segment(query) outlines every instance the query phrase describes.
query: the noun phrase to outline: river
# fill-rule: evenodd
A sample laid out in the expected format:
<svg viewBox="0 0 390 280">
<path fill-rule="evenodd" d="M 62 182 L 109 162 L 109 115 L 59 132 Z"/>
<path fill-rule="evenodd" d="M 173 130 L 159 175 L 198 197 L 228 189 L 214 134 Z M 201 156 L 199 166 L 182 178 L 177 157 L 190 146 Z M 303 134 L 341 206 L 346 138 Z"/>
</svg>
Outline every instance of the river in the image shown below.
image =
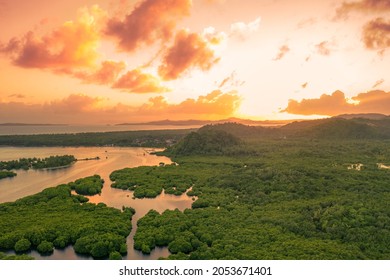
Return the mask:
<svg viewBox="0 0 390 280">
<path fill-rule="evenodd" d="M 42 158 L 54 155 L 74 155 L 77 159 L 99 157 L 100 160 L 77 161 L 69 167 L 52 170 L 30 170 L 26 171 L 20 170 L 16 171 L 18 176 L 0 180 L 0 203 L 12 201 L 41 191 L 46 188 L 73 181 L 79 178 L 99 174 L 105 181 L 101 195 L 90 196 L 90 202 L 96 203 L 103 202 L 107 205 L 121 209 L 124 206 L 131 206 L 137 211 L 132 220 L 133 229 L 127 239 L 128 253 L 124 258 L 141 260 L 156 259 L 170 255 L 167 248 L 157 248 L 147 255 L 133 249 L 133 237 L 135 233 L 137 220 L 146 214 L 150 209 L 154 209 L 161 213 L 167 209 L 176 209 L 183 210 L 191 207 L 192 199 L 186 195 L 176 196 L 163 193 L 154 199 L 132 199 L 132 192 L 111 188 L 111 182 L 108 175 L 113 171 L 127 167 L 133 167 L 145 165 L 152 166 L 161 163 L 171 163 L 171 159 L 148 154 L 152 149 L 136 148 L 96 147 L 42 147 L 36 148 L 0 147 L 0 161 L 12 160 L 24 157 L 37 157 Z M 37 259 L 91 259 L 76 254 L 71 246 L 61 250 L 55 250 L 51 256 L 41 256 L 34 251 L 30 254 Z"/>
</svg>

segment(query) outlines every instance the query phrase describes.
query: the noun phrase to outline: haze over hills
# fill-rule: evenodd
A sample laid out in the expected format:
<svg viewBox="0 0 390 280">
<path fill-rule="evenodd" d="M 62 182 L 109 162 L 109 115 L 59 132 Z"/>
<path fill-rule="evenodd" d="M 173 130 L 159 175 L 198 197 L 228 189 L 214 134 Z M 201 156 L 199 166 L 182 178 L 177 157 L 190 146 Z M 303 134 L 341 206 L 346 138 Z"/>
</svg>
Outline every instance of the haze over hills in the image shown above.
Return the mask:
<svg viewBox="0 0 390 280">
<path fill-rule="evenodd" d="M 246 119 L 236 118 L 232 117 L 227 119 L 217 120 L 192 120 L 194 119 L 187 120 L 168 120 L 170 119 L 154 121 L 139 123 L 121 123 L 116 125 L 159 125 L 164 126 L 168 125 L 177 126 L 182 126 L 197 125 L 201 126 L 211 124 L 217 124 L 229 122 L 240 123 L 240 124 L 256 126 L 281 126 L 286 124 L 298 120 L 267 120 L 261 121 Z"/>
<path fill-rule="evenodd" d="M 390 118 L 385 116 L 383 119 L 351 118 L 346 119 L 342 117 L 303 121 L 295 121 L 280 127 L 273 127 L 251 126 L 235 123 L 231 123 L 207 125 L 199 129 L 199 133 L 206 130 L 222 130 L 242 138 L 255 138 L 259 137 L 270 138 L 298 138 L 302 137 L 316 139 L 326 139 L 330 140 L 335 139 L 390 139 Z"/>
<path fill-rule="evenodd" d="M 183 129 L 164 129 L 136 130 L 113 132 L 70 133 L 56 134 L 18 135 L 8 135 L 0 136 L 0 145 L 23 146 L 72 146 L 76 145 L 87 146 L 131 146 L 168 147 L 173 145 L 191 132 L 200 133 L 207 133 L 199 136 L 192 135 L 188 142 L 193 146 L 198 142 L 204 146 L 211 141 L 221 142 L 221 139 L 230 136 L 225 134 L 220 134 L 221 137 L 207 131 L 223 131 L 236 137 L 243 139 L 253 140 L 270 139 L 294 139 L 333 140 L 390 139 L 390 117 L 377 118 L 361 118 L 361 115 L 356 115 L 356 118 L 347 118 L 338 117 L 314 120 L 296 121 L 283 125 L 251 125 L 234 122 L 215 123 L 204 125 L 199 128 Z"/>
<path fill-rule="evenodd" d="M 307 126 L 310 127 L 317 123 L 321 123 L 327 120 L 340 118 L 341 119 L 357 119 L 380 120 L 390 118 L 390 116 L 376 113 L 363 113 L 361 114 L 344 114 L 322 119 L 304 120 L 300 119 L 286 120 L 255 120 L 238 118 L 234 117 L 218 120 L 199 120 L 195 119 L 181 120 L 171 120 L 169 119 L 146 122 L 128 122 L 115 124 L 115 126 L 130 126 L 132 125 L 137 126 L 141 125 L 150 126 L 199 126 L 214 124 L 233 123 L 237 123 L 245 125 L 254 126 L 277 127 L 281 127 L 292 123 L 294 127 L 299 126 L 303 127 Z M 69 124 L 61 123 L 27 123 L 9 122 L 7 123 L 0 123 L 0 126 L 69 126 Z"/>
<path fill-rule="evenodd" d="M 59 124 L 43 123 L 0 123 L 0 126 L 66 126 L 69 124 Z"/>
<path fill-rule="evenodd" d="M 338 118 L 351 119 L 360 118 L 367 119 L 371 119 L 375 120 L 389 118 L 390 116 L 382 114 L 374 113 L 367 113 L 363 114 L 344 114 L 335 116 L 332 118 Z"/>
</svg>

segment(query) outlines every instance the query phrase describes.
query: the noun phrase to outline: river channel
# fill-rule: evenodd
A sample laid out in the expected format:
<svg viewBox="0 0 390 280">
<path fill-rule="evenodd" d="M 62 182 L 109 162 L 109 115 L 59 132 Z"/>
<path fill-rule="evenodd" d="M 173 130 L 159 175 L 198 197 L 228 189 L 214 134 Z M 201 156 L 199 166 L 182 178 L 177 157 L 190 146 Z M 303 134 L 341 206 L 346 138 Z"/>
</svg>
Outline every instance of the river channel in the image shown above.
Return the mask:
<svg viewBox="0 0 390 280">
<path fill-rule="evenodd" d="M 136 212 L 132 220 L 132 230 L 127 239 L 128 253 L 124 258 L 138 260 L 156 259 L 170 255 L 167 248 L 157 248 L 149 255 L 145 255 L 138 251 L 133 249 L 133 237 L 137 228 L 136 221 L 152 209 L 162 212 L 167 209 L 176 209 L 183 210 L 191 207 L 192 199 L 185 194 L 180 196 L 171 195 L 163 193 L 154 199 L 133 199 L 133 192 L 110 188 L 111 183 L 109 176 L 112 171 L 127 167 L 148 166 L 157 165 L 161 162 L 168 164 L 172 161 L 168 158 L 149 154 L 154 149 L 144 148 L 93 147 L 44 147 L 31 148 L 9 147 L 0 147 L 0 161 L 14 160 L 24 157 L 37 157 L 42 158 L 54 155 L 73 155 L 79 159 L 100 157 L 99 160 L 78 161 L 66 168 L 51 170 L 30 170 L 26 171 L 20 170 L 16 171 L 18 176 L 0 180 L 0 203 L 14 201 L 19 198 L 37 193 L 46 188 L 73 181 L 79 178 L 99 174 L 105 181 L 101 195 L 89 196 L 90 202 L 95 203 L 102 202 L 109 206 L 121 209 L 123 205 L 135 208 Z M 76 254 L 71 246 L 61 250 L 55 250 L 51 256 L 42 256 L 34 251 L 29 254 L 38 259 L 68 260 L 73 259 L 92 259 L 88 257 Z"/>
</svg>

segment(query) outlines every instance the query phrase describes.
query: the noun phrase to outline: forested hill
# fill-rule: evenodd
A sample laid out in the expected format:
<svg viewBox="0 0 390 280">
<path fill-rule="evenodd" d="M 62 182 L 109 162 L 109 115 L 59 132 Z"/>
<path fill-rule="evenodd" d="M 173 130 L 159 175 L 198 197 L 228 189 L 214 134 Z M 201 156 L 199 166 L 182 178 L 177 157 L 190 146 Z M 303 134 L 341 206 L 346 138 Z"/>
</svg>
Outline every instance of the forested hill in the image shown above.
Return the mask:
<svg viewBox="0 0 390 280">
<path fill-rule="evenodd" d="M 183 138 L 176 144 L 168 148 L 164 154 L 173 156 L 184 155 L 216 155 L 227 154 L 232 155 L 233 152 L 239 150 L 243 152 L 248 150 L 240 148 L 246 143 L 260 140 L 293 139 L 308 139 L 339 140 L 390 139 L 390 118 L 376 119 L 365 119 L 357 118 L 353 119 L 335 118 L 295 122 L 278 128 L 244 125 L 236 123 L 228 123 L 202 126 L 197 132 L 191 132 Z"/>
<path fill-rule="evenodd" d="M 236 123 L 229 123 L 204 126 L 197 131 L 201 133 L 208 131 L 223 131 L 237 137 L 244 139 L 252 139 L 263 138 L 267 139 L 290 138 L 295 138 L 330 139 L 344 139 L 348 140 L 355 139 L 390 139 L 390 118 L 374 119 L 353 118 L 349 119 L 339 118 L 330 118 L 326 119 L 313 120 L 294 122 L 281 127 L 274 128 L 266 127 L 244 125 Z"/>
<path fill-rule="evenodd" d="M 201 129 L 197 132 L 192 132 L 186 136 L 180 141 L 175 145 L 169 148 L 167 152 L 174 155 L 180 155 L 203 154 L 208 155 L 223 154 L 225 150 L 231 147 L 238 146 L 242 140 L 232 134 L 222 130 L 214 129 Z"/>
<path fill-rule="evenodd" d="M 304 137 L 326 139 L 390 139 L 390 118 L 376 119 L 370 119 L 356 118 L 352 119 L 336 118 L 330 118 L 330 119 L 296 122 L 284 126 L 280 128 L 284 135 L 289 136 L 298 137 L 302 136 Z"/>
</svg>

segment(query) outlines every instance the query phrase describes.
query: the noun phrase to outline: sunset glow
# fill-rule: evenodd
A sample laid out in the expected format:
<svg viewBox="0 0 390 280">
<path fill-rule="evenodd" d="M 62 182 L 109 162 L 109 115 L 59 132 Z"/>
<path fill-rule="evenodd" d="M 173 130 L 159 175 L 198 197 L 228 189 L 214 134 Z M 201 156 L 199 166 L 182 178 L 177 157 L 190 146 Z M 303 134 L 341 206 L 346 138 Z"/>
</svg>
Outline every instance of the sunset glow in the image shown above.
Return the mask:
<svg viewBox="0 0 390 280">
<path fill-rule="evenodd" d="M 231 117 L 258 119 L 291 119 L 314 118 L 349 113 L 375 113 L 390 114 L 390 2 L 386 0 L 333 0 L 317 1 L 301 0 L 295 1 L 279 0 L 138 0 L 52 1 L 2 0 L 0 6 L 0 123 L 19 123 L 114 124 L 124 122 L 140 122 L 165 119 L 177 120 L 192 119 L 223 119 Z"/>
</svg>

